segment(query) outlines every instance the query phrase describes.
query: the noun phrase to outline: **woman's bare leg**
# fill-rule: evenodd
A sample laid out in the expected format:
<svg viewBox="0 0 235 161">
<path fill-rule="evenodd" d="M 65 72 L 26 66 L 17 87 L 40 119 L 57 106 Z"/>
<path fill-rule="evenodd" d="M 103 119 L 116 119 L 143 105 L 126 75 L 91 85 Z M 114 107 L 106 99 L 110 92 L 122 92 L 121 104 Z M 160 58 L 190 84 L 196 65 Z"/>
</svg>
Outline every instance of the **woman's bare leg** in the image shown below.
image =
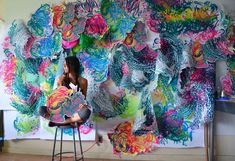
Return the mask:
<svg viewBox="0 0 235 161">
<path fill-rule="evenodd" d="M 78 114 L 79 113 L 75 113 L 72 117 L 66 119 L 64 123 L 67 124 L 68 123 L 81 122 L 82 122 L 82 120 Z"/>
</svg>

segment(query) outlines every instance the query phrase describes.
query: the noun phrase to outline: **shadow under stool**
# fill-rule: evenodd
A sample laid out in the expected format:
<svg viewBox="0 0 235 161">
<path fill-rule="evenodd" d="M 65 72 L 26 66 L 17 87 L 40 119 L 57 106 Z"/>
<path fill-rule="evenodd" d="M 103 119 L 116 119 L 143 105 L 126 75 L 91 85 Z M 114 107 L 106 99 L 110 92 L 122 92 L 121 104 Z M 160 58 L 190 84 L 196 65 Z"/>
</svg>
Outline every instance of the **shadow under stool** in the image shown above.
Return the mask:
<svg viewBox="0 0 235 161">
<path fill-rule="evenodd" d="M 56 127 L 56 129 L 54 139 L 53 150 L 52 157 L 52 161 L 55 161 L 55 157 L 59 155 L 60 157 L 60 161 L 62 161 L 62 155 L 65 154 L 70 153 L 74 153 L 74 161 L 84 161 L 83 149 L 82 148 L 81 135 L 79 129 L 81 123 L 76 122 L 74 123 L 70 123 L 66 124 L 60 123 L 49 122 L 48 126 L 51 127 Z M 74 148 L 74 152 L 66 152 L 62 151 L 63 147 L 63 133 L 65 128 L 72 128 L 73 140 Z M 81 155 L 78 158 L 77 155 L 76 145 L 75 134 L 75 129 L 77 129 L 80 148 Z M 55 154 L 56 145 L 57 139 L 57 134 L 59 128 L 61 130 L 60 143 L 60 152 Z"/>
</svg>

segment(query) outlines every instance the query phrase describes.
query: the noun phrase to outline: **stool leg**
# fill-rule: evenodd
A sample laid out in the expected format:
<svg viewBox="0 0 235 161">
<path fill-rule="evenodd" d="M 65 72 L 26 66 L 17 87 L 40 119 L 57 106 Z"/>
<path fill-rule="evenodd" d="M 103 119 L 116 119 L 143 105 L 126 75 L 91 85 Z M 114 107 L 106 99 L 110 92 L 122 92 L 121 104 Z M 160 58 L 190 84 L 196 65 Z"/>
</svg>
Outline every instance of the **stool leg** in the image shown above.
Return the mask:
<svg viewBox="0 0 235 161">
<path fill-rule="evenodd" d="M 57 136 L 57 132 L 58 128 L 57 126 L 56 129 L 54 139 L 53 152 L 52 157 L 52 161 L 54 161 L 55 153 L 55 149 L 57 138 L 56 140 Z"/>
<path fill-rule="evenodd" d="M 82 158 L 81 156 L 82 161 L 84 161 L 83 151 L 82 146 L 81 137 L 80 133 L 79 126 L 77 126 L 78 135 L 79 139 L 80 147 L 81 154 Z"/>
<path fill-rule="evenodd" d="M 62 149 L 63 135 L 63 128 L 61 128 L 61 138 L 60 142 L 61 140 L 60 147 L 60 161 L 62 161 Z"/>
<path fill-rule="evenodd" d="M 73 128 L 72 127 L 73 132 L 73 136 L 74 150 L 74 157 L 75 161 L 77 161 L 76 147 L 75 133 L 75 129 Z"/>
</svg>

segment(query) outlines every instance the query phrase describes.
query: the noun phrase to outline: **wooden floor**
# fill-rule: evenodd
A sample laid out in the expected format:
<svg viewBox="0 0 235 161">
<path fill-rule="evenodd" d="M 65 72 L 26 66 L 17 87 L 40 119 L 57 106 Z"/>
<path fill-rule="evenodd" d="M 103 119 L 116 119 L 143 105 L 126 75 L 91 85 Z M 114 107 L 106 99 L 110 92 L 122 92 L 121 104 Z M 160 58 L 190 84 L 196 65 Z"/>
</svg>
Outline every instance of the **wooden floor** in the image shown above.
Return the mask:
<svg viewBox="0 0 235 161">
<path fill-rule="evenodd" d="M 51 161 L 51 157 L 50 156 L 38 155 L 29 155 L 21 154 L 5 153 L 0 153 L 0 161 Z M 112 159 L 113 160 L 101 159 L 94 159 L 86 158 L 83 160 L 88 161 L 115 161 Z M 71 157 L 63 157 L 63 161 L 74 161 L 74 159 L 71 155 Z M 56 161 L 59 161 L 59 158 L 56 158 Z M 121 160 L 114 160 L 117 161 L 123 161 Z M 126 159 L 125 161 L 127 161 Z"/>
</svg>

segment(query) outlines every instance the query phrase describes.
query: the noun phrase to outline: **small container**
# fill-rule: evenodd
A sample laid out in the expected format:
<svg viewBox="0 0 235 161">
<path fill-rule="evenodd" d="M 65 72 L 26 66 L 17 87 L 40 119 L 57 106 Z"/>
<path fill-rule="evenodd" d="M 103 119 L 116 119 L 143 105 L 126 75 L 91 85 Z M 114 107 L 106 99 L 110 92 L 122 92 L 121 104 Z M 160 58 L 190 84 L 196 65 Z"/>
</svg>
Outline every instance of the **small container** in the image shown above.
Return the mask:
<svg viewBox="0 0 235 161">
<path fill-rule="evenodd" d="M 220 98 L 219 96 L 218 100 L 228 100 L 231 99 L 226 96 L 224 91 L 222 90 L 220 93 Z"/>
<path fill-rule="evenodd" d="M 222 98 L 226 97 L 224 90 L 222 90 L 220 94 L 221 99 Z"/>
</svg>

